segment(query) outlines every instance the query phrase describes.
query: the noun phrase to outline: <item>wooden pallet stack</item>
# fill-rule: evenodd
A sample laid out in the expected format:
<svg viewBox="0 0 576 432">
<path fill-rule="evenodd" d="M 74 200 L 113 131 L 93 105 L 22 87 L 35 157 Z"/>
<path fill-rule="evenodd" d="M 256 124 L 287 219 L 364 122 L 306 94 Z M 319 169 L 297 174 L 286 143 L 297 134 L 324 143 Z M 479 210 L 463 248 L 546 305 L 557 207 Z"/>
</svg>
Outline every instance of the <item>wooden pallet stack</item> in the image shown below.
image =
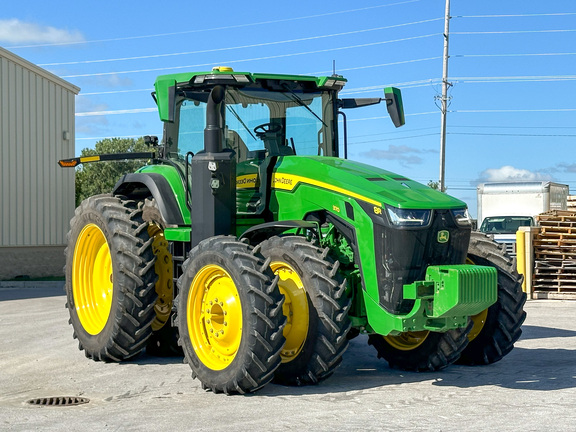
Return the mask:
<svg viewBox="0 0 576 432">
<path fill-rule="evenodd" d="M 576 212 L 576 195 L 568 195 L 567 200 L 567 210 L 572 212 Z"/>
<path fill-rule="evenodd" d="M 576 299 L 576 212 L 555 210 L 536 216 L 541 228 L 533 239 L 534 254 L 533 293 L 535 298 Z"/>
</svg>

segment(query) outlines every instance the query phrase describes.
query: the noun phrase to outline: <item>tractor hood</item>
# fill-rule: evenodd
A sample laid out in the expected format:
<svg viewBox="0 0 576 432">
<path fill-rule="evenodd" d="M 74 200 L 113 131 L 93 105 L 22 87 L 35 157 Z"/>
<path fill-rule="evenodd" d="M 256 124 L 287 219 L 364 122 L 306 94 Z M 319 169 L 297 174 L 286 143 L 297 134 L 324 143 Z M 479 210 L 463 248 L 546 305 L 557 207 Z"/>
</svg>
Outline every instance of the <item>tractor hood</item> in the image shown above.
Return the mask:
<svg viewBox="0 0 576 432">
<path fill-rule="evenodd" d="M 273 188 L 294 191 L 301 183 L 325 189 L 358 199 L 380 207 L 386 205 L 407 209 L 457 209 L 467 207 L 464 202 L 400 175 L 362 163 L 332 157 L 296 156 L 286 156 L 279 159 L 274 169 L 273 182 Z"/>
</svg>

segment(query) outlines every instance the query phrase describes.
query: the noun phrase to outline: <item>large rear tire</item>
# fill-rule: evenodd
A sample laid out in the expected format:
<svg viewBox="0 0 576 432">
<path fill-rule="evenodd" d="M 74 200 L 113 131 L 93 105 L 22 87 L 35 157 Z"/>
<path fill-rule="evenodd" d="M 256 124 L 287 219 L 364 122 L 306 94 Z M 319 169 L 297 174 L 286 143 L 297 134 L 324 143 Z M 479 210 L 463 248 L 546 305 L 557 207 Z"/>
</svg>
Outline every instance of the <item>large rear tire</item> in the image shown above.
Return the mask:
<svg viewBox="0 0 576 432">
<path fill-rule="evenodd" d="M 271 259 L 271 268 L 279 278 L 280 291 L 286 298 L 283 311 L 287 318 L 287 324 L 284 330 L 286 342 L 281 354 L 282 363 L 275 373 L 274 382 L 285 385 L 294 385 L 315 384 L 329 377 L 341 363 L 343 354 L 348 346 L 347 334 L 351 326 L 348 316 L 351 301 L 345 293 L 346 281 L 338 271 L 338 262 L 329 257 L 328 249 L 322 250 L 302 237 L 294 236 L 274 237 L 261 244 L 261 251 L 264 256 Z"/>
<path fill-rule="evenodd" d="M 142 212 L 137 202 L 110 195 L 97 195 L 84 200 L 77 209 L 71 223 L 66 252 L 66 284 L 67 306 L 74 331 L 74 337 L 79 340 L 79 349 L 84 350 L 86 356 L 95 360 L 110 361 L 122 361 L 132 358 L 142 351 L 151 333 L 151 323 L 155 316 L 153 306 L 156 299 L 155 284 L 157 276 L 154 270 L 155 258 L 152 249 L 152 240 L 147 231 L 148 223 L 142 220 Z"/>
<path fill-rule="evenodd" d="M 408 332 L 395 336 L 385 336 L 374 334 L 369 336 L 368 343 L 377 350 L 378 358 L 382 358 L 388 362 L 391 367 L 411 371 L 433 371 L 440 370 L 455 362 L 461 354 L 467 343 L 467 335 L 472 325 L 470 323 L 468 327 L 455 329 L 442 333 L 426 331 Z"/>
<path fill-rule="evenodd" d="M 203 387 L 217 393 L 223 392 L 227 394 L 254 392 L 272 380 L 274 372 L 280 363 L 280 351 L 285 341 L 282 332 L 286 319 L 282 313 L 283 297 L 280 293 L 276 282 L 267 262 L 249 246 L 231 237 L 217 236 L 202 241 L 190 253 L 189 258 L 183 263 L 183 274 L 178 281 L 179 293 L 176 301 L 178 310 L 177 320 L 181 345 L 186 359 L 192 370 L 192 376 L 200 380 Z"/>
<path fill-rule="evenodd" d="M 522 333 L 521 326 L 527 316 L 523 309 L 526 300 L 526 296 L 521 287 L 523 277 L 517 273 L 514 261 L 506 254 L 504 246 L 497 243 L 483 233 L 473 232 L 471 238 L 468 254 L 468 262 L 473 264 L 496 267 L 498 275 L 498 301 L 486 310 L 472 318 L 474 325 L 469 335 L 469 342 L 458 362 L 469 365 L 489 364 L 499 361 L 511 351 Z"/>
</svg>

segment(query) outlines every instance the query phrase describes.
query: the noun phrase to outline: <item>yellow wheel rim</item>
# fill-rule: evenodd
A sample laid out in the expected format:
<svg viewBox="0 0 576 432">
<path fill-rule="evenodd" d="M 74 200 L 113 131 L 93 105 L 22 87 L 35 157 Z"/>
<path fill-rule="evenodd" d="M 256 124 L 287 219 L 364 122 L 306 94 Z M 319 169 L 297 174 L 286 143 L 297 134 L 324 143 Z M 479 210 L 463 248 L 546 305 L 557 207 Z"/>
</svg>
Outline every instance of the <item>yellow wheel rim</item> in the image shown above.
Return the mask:
<svg viewBox="0 0 576 432">
<path fill-rule="evenodd" d="M 164 236 L 163 229 L 156 223 L 148 225 L 148 233 L 153 240 L 152 249 L 156 258 L 155 265 L 155 271 L 158 277 L 155 287 L 158 298 L 154 306 L 155 316 L 151 326 L 154 331 L 160 330 L 166 323 L 170 317 L 173 301 L 173 263 L 172 256 L 169 251 L 169 245 Z"/>
<path fill-rule="evenodd" d="M 428 336 L 430 332 L 425 330 L 424 331 L 408 332 L 402 333 L 396 336 L 385 336 L 384 339 L 393 347 L 399 350 L 404 351 L 409 351 L 415 349 L 421 345 L 425 341 Z"/>
<path fill-rule="evenodd" d="M 488 313 L 488 309 L 485 310 L 476 315 L 472 316 L 471 319 L 473 323 L 473 327 L 467 336 L 470 342 L 474 340 L 481 332 L 485 324 Z M 476 264 L 469 258 L 467 258 L 466 263 L 469 264 Z"/>
<path fill-rule="evenodd" d="M 283 332 L 286 342 L 281 352 L 281 359 L 282 363 L 287 363 L 295 359 L 301 352 L 307 337 L 309 324 L 309 314 L 307 296 L 302 282 L 296 271 L 289 264 L 282 262 L 271 262 L 271 268 L 275 274 L 279 276 L 279 290 L 286 297 L 283 306 L 283 313 L 287 318 L 287 322 Z"/>
<path fill-rule="evenodd" d="M 201 362 L 210 369 L 217 370 L 223 370 L 233 361 L 240 347 L 242 336 L 243 317 L 241 301 L 236 285 L 228 273 L 222 268 L 216 265 L 206 265 L 198 272 L 192 281 L 187 302 L 187 319 L 188 331 L 193 348 Z"/>
<path fill-rule="evenodd" d="M 104 234 L 96 224 L 88 224 L 83 228 L 78 237 L 75 245 L 72 268 L 72 290 L 76 312 L 83 329 L 91 335 L 96 335 L 103 330 L 108 320 L 111 310 L 113 294 L 113 271 L 112 260 L 109 247 Z"/>
<path fill-rule="evenodd" d="M 472 316 L 471 319 L 473 323 L 473 327 L 467 336 L 469 341 L 474 340 L 481 332 L 485 324 L 488 313 L 488 309 L 485 310 L 476 315 Z"/>
</svg>

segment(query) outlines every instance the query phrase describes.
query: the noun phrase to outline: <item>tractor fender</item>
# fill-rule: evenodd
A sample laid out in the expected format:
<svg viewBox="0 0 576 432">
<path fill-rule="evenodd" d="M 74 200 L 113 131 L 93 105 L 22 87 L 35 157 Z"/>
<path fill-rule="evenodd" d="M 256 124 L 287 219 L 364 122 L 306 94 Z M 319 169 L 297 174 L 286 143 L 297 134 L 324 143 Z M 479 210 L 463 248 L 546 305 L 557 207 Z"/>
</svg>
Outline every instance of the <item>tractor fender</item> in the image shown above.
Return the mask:
<svg viewBox="0 0 576 432">
<path fill-rule="evenodd" d="M 285 221 L 276 221 L 259 224 L 249 228 L 240 236 L 240 240 L 247 239 L 251 245 L 257 244 L 269 238 L 283 233 L 289 230 L 296 229 L 307 229 L 317 231 L 318 229 L 318 224 L 314 222 L 299 220 L 287 220 Z"/>
<path fill-rule="evenodd" d="M 184 225 L 184 220 L 174 193 L 168 181 L 163 175 L 156 173 L 131 173 L 123 176 L 116 184 L 112 192 L 115 195 L 123 195 L 131 198 L 142 199 L 151 195 L 155 199 L 163 219 L 167 226 L 174 225 L 179 226 Z"/>
</svg>

